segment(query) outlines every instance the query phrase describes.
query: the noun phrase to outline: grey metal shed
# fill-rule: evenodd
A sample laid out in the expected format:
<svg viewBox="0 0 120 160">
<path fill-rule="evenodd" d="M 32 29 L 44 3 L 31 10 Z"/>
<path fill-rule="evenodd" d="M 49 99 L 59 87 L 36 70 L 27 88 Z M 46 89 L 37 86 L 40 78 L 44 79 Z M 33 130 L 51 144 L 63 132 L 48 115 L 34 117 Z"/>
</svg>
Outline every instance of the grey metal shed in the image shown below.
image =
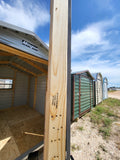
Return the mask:
<svg viewBox="0 0 120 160">
<path fill-rule="evenodd" d="M 101 101 L 102 103 L 103 97 L 103 88 L 102 90 L 103 86 L 103 82 L 102 75 L 101 73 L 93 73 L 92 76 L 93 76 L 95 80 L 94 81 L 94 106 L 100 103 Z"/>
<path fill-rule="evenodd" d="M 108 80 L 105 76 L 103 79 L 103 100 L 108 98 Z"/>
<path fill-rule="evenodd" d="M 2 143 L 0 143 L 0 156 L 1 160 L 23 159 L 28 156 L 30 152 L 33 152 L 43 147 L 44 133 L 44 123 L 45 107 L 46 87 L 48 64 L 48 46 L 38 37 L 32 32 L 15 26 L 4 22 L 0 21 L 0 138 L 0 142 L 5 141 L 5 145 Z"/>
</svg>

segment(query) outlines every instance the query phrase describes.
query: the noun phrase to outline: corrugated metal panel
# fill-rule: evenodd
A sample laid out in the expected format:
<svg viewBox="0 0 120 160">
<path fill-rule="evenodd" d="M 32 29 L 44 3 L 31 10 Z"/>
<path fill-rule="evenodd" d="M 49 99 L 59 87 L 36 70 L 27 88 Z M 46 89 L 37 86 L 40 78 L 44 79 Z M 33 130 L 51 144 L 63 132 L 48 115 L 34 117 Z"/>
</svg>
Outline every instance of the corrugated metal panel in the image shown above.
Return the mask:
<svg viewBox="0 0 120 160">
<path fill-rule="evenodd" d="M 20 106 L 28 104 L 27 103 L 28 89 L 28 76 L 20 72 L 17 72 L 16 75 L 15 91 L 14 104 L 14 106 Z"/>
<path fill-rule="evenodd" d="M 106 77 L 104 78 L 103 79 L 103 100 L 108 98 L 108 81 Z"/>
<path fill-rule="evenodd" d="M 34 99 L 34 89 L 35 83 L 35 79 L 36 78 L 32 77 L 30 79 L 30 90 L 29 95 L 30 93 L 29 98 L 29 106 L 32 107 L 33 107 Z"/>
<path fill-rule="evenodd" d="M 12 103 L 12 100 L 13 90 L 0 90 L 0 109 L 3 109 L 11 107 Z M 13 70 L 6 66 L 0 66 L 0 78 L 13 78 L 14 76 L 14 70 Z"/>
<path fill-rule="evenodd" d="M 93 106 L 93 87 L 92 80 L 87 78 L 88 77 L 85 77 L 81 75 L 80 77 L 81 77 L 80 83 L 81 81 L 81 87 L 80 92 L 81 90 L 80 94 L 81 93 L 80 101 L 80 105 L 81 111 L 80 109 L 80 114 L 84 113 L 86 111 L 90 110 Z"/>
<path fill-rule="evenodd" d="M 73 74 L 71 78 L 72 84 L 71 90 L 72 94 L 71 93 L 72 97 L 71 103 L 72 105 L 72 120 L 73 120 L 79 117 L 85 113 L 86 112 L 90 110 L 93 106 L 93 81 L 92 77 L 87 74 L 87 72 L 79 74 Z"/>
<path fill-rule="evenodd" d="M 14 70 L 6 66 L 0 66 L 0 78 L 13 78 L 14 76 Z"/>
<path fill-rule="evenodd" d="M 46 90 L 46 84 L 47 76 L 40 76 L 39 78 L 38 76 L 37 85 L 37 89 L 36 104 L 36 110 L 40 112 L 40 113 L 44 115 L 45 113 L 45 104 Z"/>
<path fill-rule="evenodd" d="M 36 39 L 37 36 L 26 35 L 25 33 L 21 32 L 15 32 L 18 30 L 14 30 L 7 28 L 9 27 L 4 28 L 0 23 L 0 42 L 15 48 L 26 52 L 30 54 L 46 60 L 48 60 L 48 52 L 47 48 L 48 49 L 46 45 L 45 46 L 45 43 L 43 47 L 43 42 L 39 41 L 37 37 Z"/>
</svg>

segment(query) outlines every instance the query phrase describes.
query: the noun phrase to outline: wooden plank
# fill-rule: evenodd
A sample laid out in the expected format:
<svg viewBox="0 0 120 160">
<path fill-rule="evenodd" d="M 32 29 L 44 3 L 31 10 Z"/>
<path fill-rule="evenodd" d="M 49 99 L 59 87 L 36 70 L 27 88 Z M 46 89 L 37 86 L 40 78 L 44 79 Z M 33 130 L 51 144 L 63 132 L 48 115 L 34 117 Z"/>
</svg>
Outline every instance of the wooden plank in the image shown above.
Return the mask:
<svg viewBox="0 0 120 160">
<path fill-rule="evenodd" d="M 0 64 L 8 64 L 10 62 L 8 61 L 0 61 Z"/>
<path fill-rule="evenodd" d="M 0 56 L 13 56 L 15 55 L 5 52 L 1 51 L 3 52 L 0 51 Z"/>
<path fill-rule="evenodd" d="M 14 101 L 15 93 L 15 89 L 16 77 L 16 71 L 14 71 L 14 75 L 13 84 L 13 89 L 12 102 L 12 107 L 14 107 Z"/>
<path fill-rule="evenodd" d="M 15 71 L 19 72 L 25 75 L 30 75 L 26 72 L 24 72 L 20 70 L 17 68 L 15 68 L 12 66 L 7 65 L 7 67 L 8 67 L 14 70 Z M 8 77 L 7 79 L 13 79 L 14 78 L 9 77 L 11 78 Z M 6 66 L 6 64 L 2 64 L 1 66 Z M 3 78 L 4 79 L 6 79 L 6 78 L 7 77 Z"/>
<path fill-rule="evenodd" d="M 30 71 L 24 67 L 14 62 L 11 62 L 9 63 L 16 67 L 30 74 L 34 76 L 37 76 L 37 74 L 36 74 L 31 71 Z"/>
<path fill-rule="evenodd" d="M 44 69 L 37 65 L 31 61 L 27 59 L 18 57 L 27 63 L 31 65 L 37 69 L 42 72 L 47 73 L 47 70 Z"/>
<path fill-rule="evenodd" d="M 30 84 L 31 76 L 29 76 L 28 81 L 28 89 L 27 102 L 28 107 L 29 106 L 29 102 L 30 94 Z"/>
<path fill-rule="evenodd" d="M 24 67 L 14 62 L 8 61 L 0 61 L 0 64 L 10 64 L 28 73 L 36 77 L 38 75 L 36 74 L 31 71 L 30 71 Z"/>
<path fill-rule="evenodd" d="M 48 61 L 40 58 L 27 53 L 19 50 L 11 47 L 4 44 L 0 43 L 0 50 L 6 52 L 10 53 L 14 55 L 21 56 L 19 57 L 27 58 L 27 59 L 35 61 L 41 63 L 48 65 Z"/>
<path fill-rule="evenodd" d="M 36 105 L 36 101 L 37 89 L 37 78 L 36 76 L 35 81 L 34 94 L 34 100 L 33 107 L 34 109 Z"/>
<path fill-rule="evenodd" d="M 51 1 L 51 16 L 50 37 L 50 45 L 49 52 L 48 73 L 48 79 L 46 101 L 45 122 L 45 136 L 44 155 L 44 160 L 54 160 L 56 159 L 65 160 L 66 137 L 66 119 L 67 97 L 67 66 L 68 42 L 68 0 L 64 1 L 64 0 L 55 0 Z"/>
<path fill-rule="evenodd" d="M 43 144 L 44 126 L 44 116 L 39 113 L 33 109 L 29 107 L 25 106 L 19 106 L 21 107 L 16 107 L 10 108 L 7 110 L 0 111 L 0 160 L 15 160 L 17 157 L 31 149 L 33 147 L 37 145 L 42 142 Z"/>
</svg>

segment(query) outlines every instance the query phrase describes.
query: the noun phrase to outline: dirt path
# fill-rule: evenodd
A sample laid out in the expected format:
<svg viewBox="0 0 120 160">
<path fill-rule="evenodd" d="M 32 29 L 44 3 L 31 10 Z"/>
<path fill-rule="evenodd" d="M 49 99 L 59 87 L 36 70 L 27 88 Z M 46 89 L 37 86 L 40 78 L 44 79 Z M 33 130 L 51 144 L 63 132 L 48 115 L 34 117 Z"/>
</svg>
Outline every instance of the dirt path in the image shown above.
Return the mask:
<svg viewBox="0 0 120 160">
<path fill-rule="evenodd" d="M 71 128 L 71 154 L 74 158 L 74 160 L 120 160 L 120 102 L 119 100 L 115 100 L 107 99 L 109 100 L 105 100 L 99 107 L 97 111 L 97 107 L 93 108 L 92 111 L 87 114 L 81 118 L 76 122 L 72 123 Z M 109 135 L 106 139 L 100 131 L 101 125 L 103 129 L 104 126 L 105 128 L 104 133 L 109 133 Z M 119 99 L 119 94 L 117 91 L 117 94 L 111 94 L 116 95 L 117 95 Z M 107 132 L 110 126 L 111 129 L 110 132 Z M 104 110 L 100 110 L 101 106 L 103 108 L 104 106 Z M 91 120 L 91 115 L 93 120 L 92 122 Z M 110 124 L 111 121 L 111 126 Z"/>
<path fill-rule="evenodd" d="M 116 147 L 116 143 L 113 141 L 112 136 L 109 140 L 109 141 L 104 140 L 102 136 L 99 133 L 97 128 L 93 126 L 94 125 L 90 122 L 90 118 L 85 116 L 86 117 L 80 118 L 78 122 L 74 122 L 71 127 L 71 153 L 74 158 L 74 160 L 120 160 L 120 150 Z M 83 130 L 81 130 L 77 127 L 79 126 L 83 127 Z"/>
<path fill-rule="evenodd" d="M 94 127 L 90 121 L 89 117 L 84 117 L 81 119 L 78 120 L 80 121 L 72 123 L 71 131 L 72 129 L 71 138 L 71 154 L 73 155 L 74 159 L 75 160 L 111 160 L 120 160 L 120 150 L 116 147 L 116 143 L 112 140 L 112 138 L 108 141 L 104 140 L 103 138 L 98 132 L 97 128 Z M 78 126 L 84 127 L 82 131 L 78 129 L 77 130 Z"/>
<path fill-rule="evenodd" d="M 116 91 L 112 92 L 108 92 L 108 97 L 113 98 L 120 99 L 120 91 Z"/>
</svg>

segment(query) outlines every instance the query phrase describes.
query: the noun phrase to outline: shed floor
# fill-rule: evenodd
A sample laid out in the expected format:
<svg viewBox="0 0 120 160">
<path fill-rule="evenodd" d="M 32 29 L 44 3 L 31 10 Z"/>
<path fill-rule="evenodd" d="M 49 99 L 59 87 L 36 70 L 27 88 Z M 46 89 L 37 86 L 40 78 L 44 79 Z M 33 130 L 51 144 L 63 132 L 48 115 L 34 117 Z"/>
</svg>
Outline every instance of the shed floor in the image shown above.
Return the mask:
<svg viewBox="0 0 120 160">
<path fill-rule="evenodd" d="M 22 107 L 18 107 L 6 110 L 0 111 L 0 160 L 13 160 L 33 147 L 42 141 L 44 137 L 44 116 L 39 113 L 31 108 L 26 106 L 20 106 Z"/>
</svg>

